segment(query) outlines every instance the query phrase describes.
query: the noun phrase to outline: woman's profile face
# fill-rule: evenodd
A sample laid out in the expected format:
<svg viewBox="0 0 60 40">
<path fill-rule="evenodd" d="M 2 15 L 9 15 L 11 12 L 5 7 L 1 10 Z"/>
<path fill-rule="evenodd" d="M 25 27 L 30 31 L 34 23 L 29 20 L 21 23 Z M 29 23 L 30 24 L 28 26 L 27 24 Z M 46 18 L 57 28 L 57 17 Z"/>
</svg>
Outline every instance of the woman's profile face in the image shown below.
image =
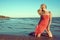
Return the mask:
<svg viewBox="0 0 60 40">
<path fill-rule="evenodd" d="M 41 7 L 42 9 L 46 9 L 46 5 L 44 4 L 42 4 Z"/>
</svg>

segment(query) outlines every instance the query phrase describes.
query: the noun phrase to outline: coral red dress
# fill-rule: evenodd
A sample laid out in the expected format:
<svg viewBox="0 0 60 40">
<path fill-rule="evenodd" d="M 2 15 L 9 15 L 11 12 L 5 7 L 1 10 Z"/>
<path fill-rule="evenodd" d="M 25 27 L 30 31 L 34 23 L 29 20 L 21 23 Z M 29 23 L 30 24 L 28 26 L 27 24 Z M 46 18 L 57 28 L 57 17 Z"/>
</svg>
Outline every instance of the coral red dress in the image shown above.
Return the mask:
<svg viewBox="0 0 60 40">
<path fill-rule="evenodd" d="M 43 15 L 42 14 L 41 19 L 36 27 L 35 31 L 35 35 L 37 35 L 43 33 L 47 26 L 48 26 L 49 20 L 49 15 Z"/>
</svg>

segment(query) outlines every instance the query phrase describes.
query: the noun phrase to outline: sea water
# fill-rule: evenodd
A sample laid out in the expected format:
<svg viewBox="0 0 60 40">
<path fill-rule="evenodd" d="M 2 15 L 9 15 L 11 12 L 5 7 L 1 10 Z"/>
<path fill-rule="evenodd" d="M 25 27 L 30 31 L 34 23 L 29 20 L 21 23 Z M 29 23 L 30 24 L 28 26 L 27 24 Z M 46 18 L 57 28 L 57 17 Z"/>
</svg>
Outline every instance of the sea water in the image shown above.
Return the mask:
<svg viewBox="0 0 60 40">
<path fill-rule="evenodd" d="M 13 35 L 27 35 L 35 30 L 35 28 L 38 23 L 40 19 L 41 18 L 9 18 L 7 19 L 0 19 L 0 34 L 4 34 Z M 51 25 L 51 30 L 54 36 L 55 35 L 60 35 L 60 17 L 53 17 Z"/>
</svg>

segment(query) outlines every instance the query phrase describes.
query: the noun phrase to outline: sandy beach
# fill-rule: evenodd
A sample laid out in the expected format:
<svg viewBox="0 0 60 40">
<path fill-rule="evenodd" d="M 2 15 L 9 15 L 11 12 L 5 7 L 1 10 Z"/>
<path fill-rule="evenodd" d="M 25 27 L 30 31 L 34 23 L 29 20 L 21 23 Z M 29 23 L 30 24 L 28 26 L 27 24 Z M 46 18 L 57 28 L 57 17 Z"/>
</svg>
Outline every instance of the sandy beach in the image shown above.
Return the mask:
<svg viewBox="0 0 60 40">
<path fill-rule="evenodd" d="M 50 38 L 46 36 L 48 34 L 41 34 L 43 35 L 39 38 L 37 38 L 30 34 L 29 36 L 22 35 L 16 36 L 18 35 L 2 35 L 4 34 L 0 35 L 0 40 L 59 40 L 60 39 L 58 35 L 58 37 L 56 36 L 52 36 L 54 37 Z"/>
<path fill-rule="evenodd" d="M 37 38 L 30 36 L 26 36 L 22 35 L 18 36 L 12 35 L 0 35 L 0 40 L 55 40 L 53 38 L 49 38 L 45 37 Z"/>
</svg>

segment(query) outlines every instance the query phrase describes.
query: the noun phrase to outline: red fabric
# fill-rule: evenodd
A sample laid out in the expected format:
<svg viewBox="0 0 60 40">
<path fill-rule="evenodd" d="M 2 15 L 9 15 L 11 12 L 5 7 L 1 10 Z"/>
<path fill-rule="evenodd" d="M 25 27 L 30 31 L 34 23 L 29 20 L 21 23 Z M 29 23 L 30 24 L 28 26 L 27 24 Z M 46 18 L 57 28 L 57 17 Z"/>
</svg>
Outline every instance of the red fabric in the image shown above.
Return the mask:
<svg viewBox="0 0 60 40">
<path fill-rule="evenodd" d="M 49 19 L 49 15 L 43 15 L 42 14 L 41 19 L 36 27 L 35 31 L 35 35 L 43 33 L 46 28 L 48 25 Z"/>
</svg>

